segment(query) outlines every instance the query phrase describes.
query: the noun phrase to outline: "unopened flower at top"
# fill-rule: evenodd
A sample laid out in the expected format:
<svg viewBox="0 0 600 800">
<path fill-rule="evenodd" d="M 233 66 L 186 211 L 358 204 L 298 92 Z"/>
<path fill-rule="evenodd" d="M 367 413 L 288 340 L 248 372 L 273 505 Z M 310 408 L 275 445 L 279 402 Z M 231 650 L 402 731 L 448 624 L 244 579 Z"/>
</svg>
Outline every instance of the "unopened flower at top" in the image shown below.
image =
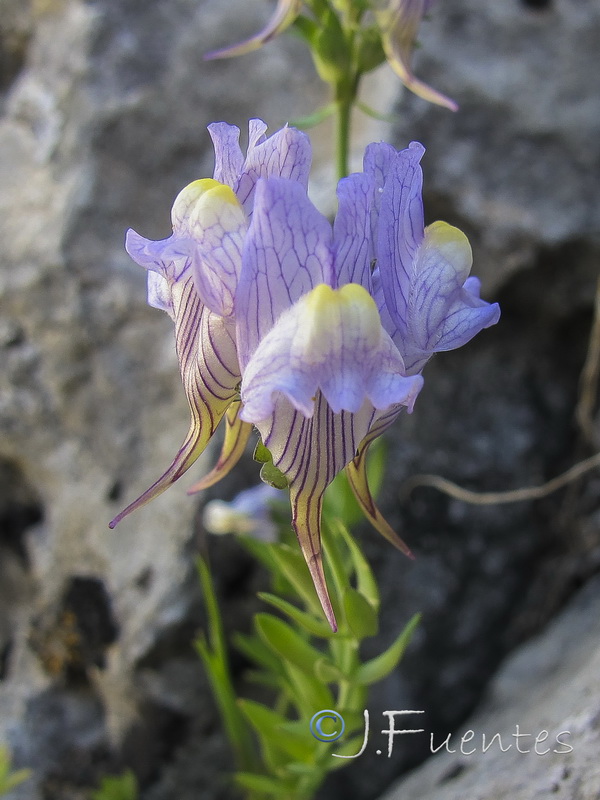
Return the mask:
<svg viewBox="0 0 600 800">
<path fill-rule="evenodd" d="M 240 43 L 206 54 L 205 58 L 210 59 L 227 58 L 242 55 L 258 49 L 285 30 L 293 23 L 300 13 L 303 0 L 278 0 L 274 13 L 265 26 L 259 33 Z"/>
<path fill-rule="evenodd" d="M 340 17 L 341 24 L 337 21 L 325 30 L 322 26 L 335 15 L 337 8 L 346 6 L 348 11 L 352 6 L 353 0 L 343 3 L 332 2 L 315 5 L 307 0 L 304 4 L 317 15 L 316 20 L 304 18 L 304 32 L 317 60 L 339 61 L 345 44 L 349 45 L 348 70 L 369 71 L 377 62 L 360 60 L 352 66 L 352 56 L 357 50 L 353 37 L 365 10 L 370 7 L 375 19 L 375 28 L 369 28 L 370 32 L 377 33 L 380 45 L 390 66 L 409 90 L 426 100 L 456 111 L 458 107 L 454 101 L 417 78 L 412 71 L 412 58 L 417 42 L 418 30 L 423 19 L 434 4 L 436 0 L 370 0 L 366 3 L 355 3 L 356 11 Z M 205 58 L 209 60 L 238 56 L 257 50 L 289 27 L 301 16 L 303 0 L 278 0 L 274 13 L 262 30 L 247 40 L 206 54 Z M 352 19 L 351 26 L 344 31 L 346 16 Z M 322 9 L 329 9 L 324 15 Z"/>
<path fill-rule="evenodd" d="M 376 19 L 382 34 L 382 42 L 387 61 L 408 89 L 415 94 L 432 103 L 444 106 L 454 111 L 458 108 L 455 102 L 414 76 L 412 69 L 412 57 L 417 40 L 418 30 L 423 18 L 434 4 L 435 0 L 374 0 L 374 8 Z"/>
<path fill-rule="evenodd" d="M 370 443 L 390 425 L 404 407 L 410 412 L 423 383 L 421 370 L 432 353 L 458 347 L 498 319 L 498 308 L 479 299 L 477 280 L 468 277 L 472 255 L 465 235 L 442 221 L 424 228 L 420 160 L 425 150 L 418 142 L 399 152 L 383 142 L 368 147 L 363 172 L 342 180 L 338 187 L 339 209 L 333 226 L 314 207 L 306 193 L 307 141 L 289 127 L 251 149 L 243 164 L 234 128 L 219 126 L 215 179 L 193 183 L 174 203 L 174 236 L 155 244 L 130 233 L 127 249 L 140 264 L 159 273 L 152 281 L 151 302 L 172 311 L 180 361 L 193 419 L 190 434 L 173 465 L 157 483 L 115 519 L 114 523 L 176 480 L 205 446 L 221 417 L 227 415 L 225 443 L 217 467 L 195 489 L 212 484 L 236 462 L 254 425 L 289 489 L 293 525 L 331 627 L 336 625 L 325 582 L 321 557 L 320 519 L 324 490 L 343 467 L 363 509 L 376 528 L 403 550 L 408 550 L 379 513 L 366 484 L 365 454 Z M 253 151 L 269 145 L 272 158 L 255 169 L 247 165 Z M 255 120 L 252 129 L 264 131 Z"/>
</svg>

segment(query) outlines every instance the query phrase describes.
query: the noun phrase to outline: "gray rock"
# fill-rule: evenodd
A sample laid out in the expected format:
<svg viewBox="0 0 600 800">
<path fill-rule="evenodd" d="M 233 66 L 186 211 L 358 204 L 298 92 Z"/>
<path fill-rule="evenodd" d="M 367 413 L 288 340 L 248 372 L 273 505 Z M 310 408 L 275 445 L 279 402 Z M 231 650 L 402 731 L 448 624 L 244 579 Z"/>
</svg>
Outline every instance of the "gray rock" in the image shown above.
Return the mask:
<svg viewBox="0 0 600 800">
<path fill-rule="evenodd" d="M 558 795 L 566 800 L 597 797 L 600 790 L 600 769 L 597 757 L 600 739 L 598 710 L 600 706 L 600 651 L 598 647 L 600 632 L 600 582 L 595 578 L 541 635 L 517 650 L 505 663 L 494 680 L 479 711 L 452 734 L 446 746 L 442 737 L 435 738 L 432 746 L 441 752 L 383 796 L 382 800 L 394 800 L 417 796 L 423 800 L 458 800 L 465 797 L 487 800 L 508 797 L 521 800 Z M 396 737 L 395 746 L 402 747 L 400 740 Z M 429 738 L 427 732 L 414 735 Z M 419 718 L 405 717 L 413 723 Z"/>
<path fill-rule="evenodd" d="M 600 240 L 600 208 L 597 176 L 600 171 L 600 120 L 596 76 L 600 67 L 600 7 L 591 0 L 575 3 L 564 0 L 515 0 L 509 3 L 482 3 L 473 0 L 439 3 L 423 28 L 423 50 L 417 62 L 434 86 L 451 95 L 460 105 L 459 113 L 452 115 L 407 95 L 398 131 L 402 141 L 414 138 L 422 140 L 429 149 L 424 162 L 431 214 L 452 214 L 457 224 L 465 224 L 473 239 L 477 268 L 490 286 L 500 284 L 511 272 L 531 266 L 542 249 L 554 249 L 566 242 Z"/>
</svg>

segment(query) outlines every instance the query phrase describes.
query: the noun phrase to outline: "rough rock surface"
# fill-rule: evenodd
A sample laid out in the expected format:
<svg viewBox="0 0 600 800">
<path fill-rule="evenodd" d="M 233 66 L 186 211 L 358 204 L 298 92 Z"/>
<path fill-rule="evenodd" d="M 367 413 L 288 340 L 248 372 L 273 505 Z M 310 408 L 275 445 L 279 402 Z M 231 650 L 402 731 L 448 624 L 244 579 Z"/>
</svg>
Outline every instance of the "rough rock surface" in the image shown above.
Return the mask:
<svg viewBox="0 0 600 800">
<path fill-rule="evenodd" d="M 502 666 L 477 714 L 462 725 L 444 746 L 443 739 L 435 738 L 433 748 L 441 748 L 440 753 L 395 786 L 382 800 L 418 797 L 422 800 L 458 800 L 466 797 L 479 800 L 495 800 L 508 797 L 518 800 L 559 796 L 565 800 L 596 798 L 600 792 L 600 765 L 597 755 L 600 744 L 600 582 L 596 578 L 571 602 L 566 610 L 541 635 L 522 647 Z M 421 727 L 418 717 L 405 717 L 417 727 Z M 427 731 L 414 736 L 429 738 Z M 402 747 L 397 737 L 394 745 Z"/>
<path fill-rule="evenodd" d="M 244 127 L 248 116 L 261 116 L 274 128 L 321 102 L 308 59 L 296 41 L 281 39 L 243 61 L 203 64 L 202 52 L 258 29 L 266 9 L 245 3 L 243 16 L 218 0 L 95 0 L 5 0 L 0 17 L 0 300 L 0 742 L 9 741 L 18 765 L 33 766 L 35 777 L 10 800 L 72 800 L 82 797 L 104 772 L 134 767 L 148 800 L 227 797 L 228 757 L 205 681 L 189 644 L 203 616 L 192 561 L 198 547 L 195 504 L 178 485 L 109 534 L 106 522 L 166 467 L 184 434 L 187 420 L 167 316 L 145 306 L 143 273 L 122 251 L 123 234 L 128 225 L 155 239 L 168 233 L 168 210 L 177 191 L 193 178 L 210 174 L 212 155 L 204 125 L 221 118 Z M 390 135 L 398 146 L 418 137 L 426 144 L 427 213 L 463 226 L 473 240 L 478 273 L 503 306 L 503 322 L 465 350 L 432 361 L 415 415 L 400 420 L 391 439 L 389 472 L 381 503 L 419 556 L 410 564 L 365 530 L 361 533 L 382 581 L 386 613 L 376 653 L 415 609 L 424 611 L 424 620 L 402 669 L 378 690 L 371 709 L 426 708 L 428 729 L 448 733 L 470 713 L 503 654 L 541 625 L 600 564 L 597 479 L 589 478 L 569 493 L 536 504 L 474 508 L 423 489 L 399 505 L 398 485 L 414 471 L 436 471 L 474 488 L 497 489 L 542 482 L 587 452 L 576 447 L 572 413 L 586 345 L 599 252 L 598 183 L 600 128 L 595 84 L 599 11 L 595 2 L 495 3 L 455 0 L 437 5 L 417 56 L 418 73 L 461 103 L 456 116 L 406 96 L 400 123 Z M 322 796 L 376 797 L 398 771 L 426 757 L 428 749 L 415 741 L 394 759 L 364 758 L 333 778 Z M 229 622 L 240 627 L 248 618 L 257 578 L 232 541 L 210 543 Z M 391 72 L 382 71 L 365 98 L 375 107 L 393 94 Z M 226 497 L 256 472 L 248 462 L 222 487 Z"/>
<path fill-rule="evenodd" d="M 401 137 L 423 139 L 428 149 L 426 161 L 428 191 L 437 198 L 440 214 L 451 212 L 473 232 L 475 255 L 479 271 L 491 285 L 501 283 L 511 271 L 531 267 L 542 249 L 553 250 L 569 242 L 600 240 L 600 189 L 596 177 L 600 169 L 600 119 L 596 75 L 600 67 L 600 7 L 592 0 L 515 0 L 503 3 L 481 3 L 476 0 L 439 3 L 423 36 L 425 44 L 420 62 L 435 86 L 452 95 L 460 105 L 460 112 L 450 115 L 407 97 L 410 111 L 402 116 Z"/>
</svg>

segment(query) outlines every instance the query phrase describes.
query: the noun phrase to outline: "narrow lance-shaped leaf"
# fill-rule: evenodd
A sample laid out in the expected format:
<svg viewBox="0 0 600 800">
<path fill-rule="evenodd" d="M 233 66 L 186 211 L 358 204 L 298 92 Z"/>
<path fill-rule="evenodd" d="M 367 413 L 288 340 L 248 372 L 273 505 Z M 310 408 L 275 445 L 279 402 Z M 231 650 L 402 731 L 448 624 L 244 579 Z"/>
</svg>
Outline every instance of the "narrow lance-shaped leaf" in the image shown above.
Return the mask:
<svg viewBox="0 0 600 800">
<path fill-rule="evenodd" d="M 317 660 L 322 657 L 321 653 L 304 639 L 289 625 L 273 615 L 265 613 L 258 613 L 255 618 L 256 629 L 261 637 L 276 653 L 310 674 L 314 674 L 314 666 Z"/>
<path fill-rule="evenodd" d="M 360 666 L 353 676 L 353 681 L 359 684 L 368 685 L 372 684 L 381 680 L 391 673 L 397 666 L 405 651 L 420 620 L 420 615 L 416 614 L 411 619 L 404 629 L 390 647 L 383 653 L 377 657 L 366 662 Z"/>
<path fill-rule="evenodd" d="M 378 623 L 377 612 L 365 597 L 358 591 L 350 586 L 345 592 L 343 598 L 343 602 L 345 614 L 348 626 L 354 635 L 358 640 L 368 637 L 376 635 L 378 628 Z"/>
<path fill-rule="evenodd" d="M 197 565 L 207 612 L 209 632 L 208 640 L 203 634 L 195 641 L 196 649 L 202 660 L 230 742 L 239 766 L 243 769 L 252 769 L 256 765 L 254 746 L 248 729 L 238 707 L 230 673 L 227 648 L 224 633 L 222 619 L 209 566 L 203 559 L 198 559 Z"/>
<path fill-rule="evenodd" d="M 286 718 L 261 703 L 246 699 L 241 699 L 238 704 L 242 712 L 263 740 L 283 751 L 294 759 L 302 761 L 310 758 L 315 746 L 306 737 L 285 729 Z"/>
<path fill-rule="evenodd" d="M 378 611 L 380 603 L 379 591 L 377 583 L 372 570 L 362 551 L 353 538 L 351 533 L 347 530 L 346 526 L 339 522 L 334 524 L 342 537 L 343 537 L 350 552 L 357 582 L 357 587 L 360 592 L 369 602 L 374 609 Z"/>
<path fill-rule="evenodd" d="M 294 622 L 312 635 L 324 638 L 329 638 L 335 634 L 331 629 L 321 618 L 317 618 L 311 614 L 303 611 L 291 603 L 273 594 L 263 592 L 258 594 L 258 597 L 284 613 Z"/>
</svg>

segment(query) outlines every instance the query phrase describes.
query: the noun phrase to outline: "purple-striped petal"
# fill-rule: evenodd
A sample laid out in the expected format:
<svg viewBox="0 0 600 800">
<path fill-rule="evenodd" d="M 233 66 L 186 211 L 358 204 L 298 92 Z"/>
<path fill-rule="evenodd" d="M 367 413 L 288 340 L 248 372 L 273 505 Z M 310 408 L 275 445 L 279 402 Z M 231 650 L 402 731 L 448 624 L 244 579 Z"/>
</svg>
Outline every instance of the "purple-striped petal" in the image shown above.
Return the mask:
<svg viewBox="0 0 600 800">
<path fill-rule="evenodd" d="M 404 363 L 396 347 L 382 328 L 375 303 L 366 290 L 357 284 L 347 284 L 337 291 L 321 283 L 283 313 L 269 333 L 262 339 L 244 371 L 241 388 L 242 410 L 240 414 L 245 421 L 256 423 L 272 414 L 278 393 L 285 395 L 291 404 L 306 417 L 313 416 L 315 394 L 320 389 L 335 414 L 344 411 L 358 412 L 367 401 L 380 410 L 395 404 L 405 405 L 411 410 L 423 382 L 420 376 L 406 377 Z"/>
<path fill-rule="evenodd" d="M 220 455 L 213 469 L 199 481 L 187 490 L 187 494 L 194 494 L 214 485 L 229 473 L 238 462 L 244 451 L 247 443 L 253 430 L 253 426 L 242 421 L 239 417 L 240 402 L 233 401 L 228 408 L 225 417 L 225 435 Z"/>
<path fill-rule="evenodd" d="M 424 147 L 414 141 L 407 149 L 399 152 L 393 163 L 383 189 L 378 223 L 377 262 L 387 309 L 394 323 L 400 327 L 407 316 L 416 256 L 424 236 L 424 218 L 422 198 L 422 170 L 419 163 L 424 153 Z"/>
<path fill-rule="evenodd" d="M 338 208 L 334 223 L 334 262 L 335 288 L 348 283 L 356 283 L 371 291 L 371 268 L 374 257 L 373 241 L 371 231 L 371 216 L 374 203 L 375 181 L 369 174 L 355 173 L 340 181 L 337 188 Z"/>
<path fill-rule="evenodd" d="M 175 321 L 176 345 L 182 380 L 190 409 L 191 421 L 188 433 L 172 464 L 152 486 L 118 515 L 109 525 L 113 529 L 123 518 L 159 495 L 183 475 L 204 450 L 226 410 L 236 395 L 240 377 L 236 354 L 233 327 L 231 323 L 209 311 L 202 303 L 195 289 L 192 277 L 172 284 L 172 298 Z"/>
<path fill-rule="evenodd" d="M 147 277 L 147 301 L 150 306 L 166 312 L 174 321 L 174 313 L 172 305 L 171 290 L 169 282 L 158 273 L 149 270 Z"/>
<path fill-rule="evenodd" d="M 258 181 L 253 216 L 244 245 L 243 265 L 235 301 L 235 311 L 238 329 L 238 356 L 243 371 L 260 342 L 273 326 L 278 317 L 298 299 L 320 283 L 330 284 L 332 280 L 331 245 L 332 232 L 329 222 L 315 208 L 309 200 L 303 187 L 295 181 L 272 178 Z"/>
<path fill-rule="evenodd" d="M 147 270 L 156 272 L 168 281 L 174 283 L 191 276 L 191 263 L 193 252 L 193 240 L 174 234 L 166 239 L 155 241 L 144 238 L 130 228 L 126 235 L 125 247 L 127 252 L 134 261 Z"/>
<path fill-rule="evenodd" d="M 312 157 L 310 141 L 306 134 L 294 128 L 286 126 L 268 138 L 264 136 L 266 126 L 259 120 L 251 120 L 248 152 L 243 168 L 234 186 L 237 196 L 249 217 L 252 213 L 256 182 L 261 178 L 279 177 L 297 181 L 306 189 L 308 185 L 308 179 Z"/>
<path fill-rule="evenodd" d="M 221 316 L 229 316 L 233 313 L 234 298 L 242 263 L 242 247 L 248 224 L 247 218 L 236 196 L 230 187 L 211 179 L 204 179 L 191 185 L 197 187 L 197 198 L 195 204 L 189 209 L 187 218 L 195 243 L 193 266 L 194 281 L 199 295 L 206 306 Z"/>
<path fill-rule="evenodd" d="M 314 415 L 308 419 L 294 409 L 286 398 L 280 398 L 276 403 L 272 416 L 257 424 L 263 441 L 273 455 L 273 463 L 288 478 L 292 508 L 292 523 L 326 616 L 335 631 L 335 618 L 327 590 L 322 564 L 320 519 L 324 491 L 335 476 L 352 458 L 368 431 L 376 412 L 367 402 L 356 415 L 345 412 L 335 415 L 320 391 L 316 397 Z"/>
<path fill-rule="evenodd" d="M 471 249 L 465 234 L 444 222 L 437 222 L 425 228 L 424 237 L 408 268 L 397 270 L 394 277 L 398 278 L 400 289 L 397 289 L 395 315 L 388 300 L 390 290 L 389 265 L 384 258 L 381 262 L 381 280 L 387 308 L 394 329 L 390 334 L 404 357 L 408 374 L 420 371 L 433 352 L 447 351 L 462 346 L 483 329 L 497 323 L 500 313 L 498 304 L 489 304 L 479 298 L 479 280 L 468 277 L 472 261 Z"/>
<path fill-rule="evenodd" d="M 451 294 L 443 314 L 443 318 L 436 331 L 435 351 L 440 352 L 455 349 L 465 344 L 481 330 L 497 323 L 500 316 L 500 311 L 498 303 L 488 303 L 480 298 L 480 280 L 474 277 L 470 277 L 465 282 L 463 286 L 455 289 Z"/>
<path fill-rule="evenodd" d="M 310 140 L 306 134 L 294 128 L 286 126 L 267 138 L 267 126 L 261 119 L 250 119 L 247 154 L 245 158 L 239 144 L 240 131 L 238 127 L 222 123 L 212 123 L 208 128 L 215 150 L 215 160 L 214 179 L 231 187 L 235 192 L 247 215 L 251 217 L 255 185 L 260 178 L 280 177 L 298 181 L 306 188 L 312 159 Z"/>
<path fill-rule="evenodd" d="M 244 162 L 244 157 L 239 144 L 240 131 L 238 127 L 222 122 L 209 124 L 208 130 L 213 142 L 215 154 L 215 166 L 213 175 L 214 179 L 233 188 L 241 173 Z"/>
<path fill-rule="evenodd" d="M 149 305 L 167 312 L 174 319 L 174 313 L 172 295 L 172 288 L 173 284 L 191 276 L 191 266 L 193 254 L 193 242 L 187 239 L 183 239 L 174 234 L 164 240 L 154 241 L 146 239 L 130 228 L 126 235 L 125 247 L 128 253 L 133 260 L 148 271 L 147 284 L 147 296 Z"/>
</svg>

